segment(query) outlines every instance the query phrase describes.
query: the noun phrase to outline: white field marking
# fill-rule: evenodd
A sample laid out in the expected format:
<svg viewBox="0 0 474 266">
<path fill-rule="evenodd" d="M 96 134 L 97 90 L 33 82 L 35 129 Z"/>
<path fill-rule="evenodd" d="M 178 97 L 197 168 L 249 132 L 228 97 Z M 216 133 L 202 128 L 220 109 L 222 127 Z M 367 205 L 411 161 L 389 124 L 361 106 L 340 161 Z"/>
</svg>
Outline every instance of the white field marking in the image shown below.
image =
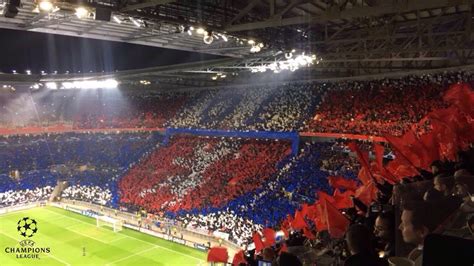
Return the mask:
<svg viewBox="0 0 474 266">
<path fill-rule="evenodd" d="M 119 259 L 112 262 L 106 264 L 106 266 L 111 265 L 116 263 L 127 259 L 134 256 L 150 251 L 159 247 L 160 246 L 156 246 L 152 247 L 148 249 L 143 250 L 137 253 L 134 253 L 130 255 Z"/>
<path fill-rule="evenodd" d="M 71 264 L 67 263 L 67 262 L 56 257 L 49 253 L 46 253 L 46 255 L 68 266 L 71 266 Z M 18 240 L 12 237 L 7 234 L 0 231 L 0 234 L 2 234 L 13 240 L 18 241 Z"/>
<path fill-rule="evenodd" d="M 5 233 L 1 231 L 0 230 L 0 234 L 2 234 L 6 236 L 11 239 L 12 239 L 16 241 L 20 241 L 19 240 L 14 238 L 15 237 L 12 237 Z"/>
<path fill-rule="evenodd" d="M 121 237 L 108 241 L 104 241 L 97 238 L 84 233 L 79 232 L 78 230 L 74 230 L 73 228 L 76 228 L 77 223 L 76 225 L 75 225 L 68 227 L 64 228 L 70 231 L 84 236 L 92 239 L 96 240 L 105 244 L 107 244 L 120 240 L 125 239 L 126 237 L 125 235 Z M 62 219 L 65 219 L 65 217 L 62 217 Z"/>
<path fill-rule="evenodd" d="M 0 214 L 0 218 L 4 217 L 8 217 L 13 215 L 16 214 L 26 211 L 31 210 L 35 208 L 38 208 L 36 207 L 32 207 L 34 208 L 24 209 L 17 210 L 6 212 L 8 213 Z"/>
<path fill-rule="evenodd" d="M 191 256 L 187 254 L 176 251 L 153 243 L 148 242 L 138 238 L 126 235 L 123 236 L 140 241 L 157 247 L 171 252 L 179 254 L 183 256 L 191 258 L 198 261 L 204 261 L 204 260 Z M 55 214 L 60 215 L 69 219 L 75 220 L 81 223 L 87 224 L 88 225 L 92 226 L 94 225 L 80 220 L 79 219 L 67 216 L 64 215 L 50 210 L 48 209 L 44 209 L 47 211 Z"/>
<path fill-rule="evenodd" d="M 126 236 L 122 236 L 124 237 L 117 238 L 109 241 L 106 243 L 110 243 L 108 244 L 124 239 L 128 237 Z"/>
<path fill-rule="evenodd" d="M 109 242 L 106 242 L 92 236 L 79 232 L 75 230 L 72 230 L 71 227 L 69 227 L 64 229 L 68 229 L 67 230 L 80 235 L 84 236 L 88 238 L 90 238 L 103 243 L 106 244 Z"/>
<path fill-rule="evenodd" d="M 49 253 L 46 253 L 46 255 L 51 257 L 56 260 L 62 263 L 63 263 L 68 266 L 71 266 L 71 264 L 70 264 L 65 261 L 60 259 Z"/>
<path fill-rule="evenodd" d="M 26 211 L 35 209 L 44 208 L 46 207 L 44 206 L 32 206 L 34 207 L 22 209 L 10 211 L 6 213 L 0 214 L 0 218 L 3 217 L 7 217 L 12 215 L 15 214 Z"/>
</svg>

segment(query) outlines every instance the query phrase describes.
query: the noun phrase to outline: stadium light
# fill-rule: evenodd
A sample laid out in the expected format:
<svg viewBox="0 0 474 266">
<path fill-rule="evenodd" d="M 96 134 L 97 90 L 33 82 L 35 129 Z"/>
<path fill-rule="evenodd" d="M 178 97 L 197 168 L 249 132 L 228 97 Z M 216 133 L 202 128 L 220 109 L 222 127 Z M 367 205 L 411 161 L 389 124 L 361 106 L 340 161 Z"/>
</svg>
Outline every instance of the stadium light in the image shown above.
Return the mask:
<svg viewBox="0 0 474 266">
<path fill-rule="evenodd" d="M 54 90 L 58 89 L 57 88 L 57 84 L 54 82 L 48 82 L 44 85 L 46 85 L 46 88 Z"/>
<path fill-rule="evenodd" d="M 52 1 L 48 0 L 40 0 L 38 3 L 38 7 L 40 12 L 52 12 L 54 8 L 54 5 Z"/>
<path fill-rule="evenodd" d="M 255 53 L 260 52 L 261 50 L 260 46 L 256 45 L 253 45 L 251 49 L 250 48 L 250 52 Z"/>
<path fill-rule="evenodd" d="M 83 19 L 89 16 L 89 10 L 83 7 L 79 7 L 75 9 L 75 14 L 79 19 Z"/>
<path fill-rule="evenodd" d="M 114 79 L 108 79 L 106 80 L 89 80 L 85 81 L 63 82 L 61 88 L 62 89 L 110 89 L 117 88 L 118 84 L 118 82 Z"/>
<path fill-rule="evenodd" d="M 38 90 L 40 87 L 41 86 L 43 85 L 39 83 L 37 83 L 33 84 L 31 87 L 30 85 L 30 89 L 33 89 Z"/>
<path fill-rule="evenodd" d="M 206 32 L 203 28 L 199 28 L 195 31 L 199 34 L 204 34 Z"/>
</svg>

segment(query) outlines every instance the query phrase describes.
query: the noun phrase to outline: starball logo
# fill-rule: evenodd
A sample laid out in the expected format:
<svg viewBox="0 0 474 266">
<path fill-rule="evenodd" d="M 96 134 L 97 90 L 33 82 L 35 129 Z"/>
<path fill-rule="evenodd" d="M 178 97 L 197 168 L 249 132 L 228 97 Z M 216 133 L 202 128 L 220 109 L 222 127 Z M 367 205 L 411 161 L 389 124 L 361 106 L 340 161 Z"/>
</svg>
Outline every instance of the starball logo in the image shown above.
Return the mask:
<svg viewBox="0 0 474 266">
<path fill-rule="evenodd" d="M 40 254 L 47 254 L 51 252 L 50 247 L 35 247 L 36 243 L 31 239 L 39 230 L 38 223 L 34 218 L 24 217 L 18 221 L 16 229 L 18 232 L 24 239 L 19 242 L 19 246 L 11 247 L 7 247 L 4 249 L 5 253 L 15 255 L 17 259 L 40 259 Z"/>
<path fill-rule="evenodd" d="M 24 218 L 19 220 L 17 224 L 17 230 L 23 237 L 27 237 L 29 238 L 33 236 L 38 230 L 37 224 L 36 220 L 32 219 L 28 217 L 24 217 Z"/>
</svg>

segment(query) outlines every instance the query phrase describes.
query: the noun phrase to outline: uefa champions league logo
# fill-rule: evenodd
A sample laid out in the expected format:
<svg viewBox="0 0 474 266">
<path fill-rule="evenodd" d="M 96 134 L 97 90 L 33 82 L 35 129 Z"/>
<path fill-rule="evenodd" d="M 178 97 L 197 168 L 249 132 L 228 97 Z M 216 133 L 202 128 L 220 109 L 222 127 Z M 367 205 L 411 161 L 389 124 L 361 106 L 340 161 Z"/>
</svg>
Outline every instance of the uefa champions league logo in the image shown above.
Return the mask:
<svg viewBox="0 0 474 266">
<path fill-rule="evenodd" d="M 51 248 L 49 247 L 36 246 L 35 241 L 29 239 L 34 236 L 38 231 L 38 224 L 36 220 L 28 217 L 24 217 L 18 221 L 16 229 L 24 239 L 18 242 L 19 246 L 8 246 L 3 249 L 6 254 L 14 255 L 18 259 L 26 260 L 33 259 L 40 259 L 40 254 L 46 254 L 51 252 Z"/>
<path fill-rule="evenodd" d="M 24 237 L 30 238 L 31 237 L 38 231 L 38 228 L 36 220 L 28 217 L 23 217 L 25 218 L 20 219 L 17 224 L 17 231 Z"/>
</svg>

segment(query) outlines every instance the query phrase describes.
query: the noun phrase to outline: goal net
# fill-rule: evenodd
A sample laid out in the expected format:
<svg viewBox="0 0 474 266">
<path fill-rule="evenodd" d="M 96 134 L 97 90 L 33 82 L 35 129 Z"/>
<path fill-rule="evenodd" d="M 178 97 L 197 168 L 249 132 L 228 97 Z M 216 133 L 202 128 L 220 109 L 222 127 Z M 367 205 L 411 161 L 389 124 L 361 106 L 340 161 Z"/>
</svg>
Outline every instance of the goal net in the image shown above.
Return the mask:
<svg viewBox="0 0 474 266">
<path fill-rule="evenodd" d="M 96 219 L 97 223 L 97 227 L 102 227 L 104 226 L 111 227 L 115 233 L 122 230 L 122 224 L 123 224 L 121 220 L 116 219 L 106 216 L 97 216 Z"/>
</svg>

